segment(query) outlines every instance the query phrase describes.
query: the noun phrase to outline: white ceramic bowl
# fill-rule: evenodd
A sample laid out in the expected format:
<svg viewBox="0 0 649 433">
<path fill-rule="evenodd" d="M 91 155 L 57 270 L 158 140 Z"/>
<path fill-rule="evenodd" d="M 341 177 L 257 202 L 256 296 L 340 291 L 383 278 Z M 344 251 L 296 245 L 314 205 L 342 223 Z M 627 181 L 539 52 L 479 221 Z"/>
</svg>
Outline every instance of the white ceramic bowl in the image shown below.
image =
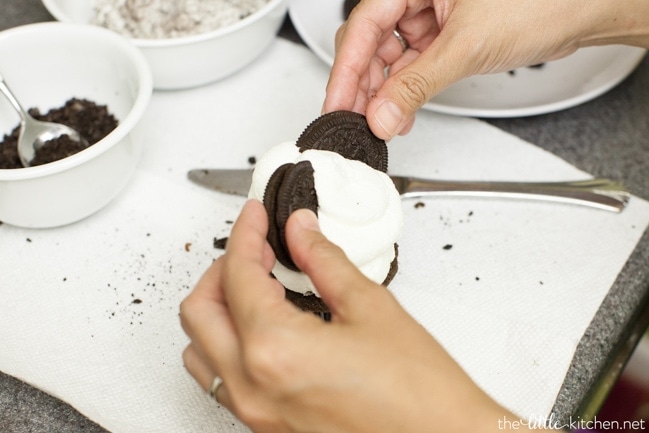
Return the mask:
<svg viewBox="0 0 649 433">
<path fill-rule="evenodd" d="M 134 44 L 140 48 L 147 59 L 153 74 L 154 89 L 168 90 L 195 87 L 219 80 L 243 68 L 259 56 L 275 38 L 286 14 L 289 0 L 271 0 L 264 7 L 234 24 L 209 32 L 196 35 L 165 39 L 131 39 Z M 93 0 L 42 0 L 45 7 L 58 20 L 62 22 L 89 24 L 93 15 Z"/>
<path fill-rule="evenodd" d="M 119 121 L 118 127 L 100 141 L 78 153 L 60 160 L 34 167 L 13 169 L 0 169 L 0 221 L 13 225 L 32 228 L 44 228 L 65 225 L 89 216 L 110 202 L 126 184 L 134 171 L 139 157 L 141 144 L 132 138 L 130 133 L 145 111 L 152 93 L 152 80 L 148 65 L 141 53 L 129 40 L 99 27 L 51 22 L 22 26 L 0 32 L 0 72 L 24 108 L 38 107 L 41 113 L 60 107 L 72 97 L 84 98 L 106 107 Z M 19 123 L 19 117 L 6 99 L 0 96 L 0 136 L 7 134 Z"/>
</svg>

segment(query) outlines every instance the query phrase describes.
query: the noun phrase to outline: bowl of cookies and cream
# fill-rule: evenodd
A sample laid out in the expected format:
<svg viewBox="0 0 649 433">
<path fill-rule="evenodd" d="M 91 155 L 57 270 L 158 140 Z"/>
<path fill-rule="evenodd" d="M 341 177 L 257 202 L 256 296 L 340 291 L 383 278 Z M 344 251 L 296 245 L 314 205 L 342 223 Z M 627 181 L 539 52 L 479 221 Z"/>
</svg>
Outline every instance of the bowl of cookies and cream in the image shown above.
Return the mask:
<svg viewBox="0 0 649 433">
<path fill-rule="evenodd" d="M 63 22 L 91 24 L 108 28 L 129 38 L 144 54 L 152 71 L 154 88 L 164 90 L 180 89 L 200 86 L 219 80 L 240 70 L 255 60 L 275 38 L 284 19 L 288 6 L 288 0 L 59 0 L 43 0 L 44 7 L 58 20 Z"/>
</svg>

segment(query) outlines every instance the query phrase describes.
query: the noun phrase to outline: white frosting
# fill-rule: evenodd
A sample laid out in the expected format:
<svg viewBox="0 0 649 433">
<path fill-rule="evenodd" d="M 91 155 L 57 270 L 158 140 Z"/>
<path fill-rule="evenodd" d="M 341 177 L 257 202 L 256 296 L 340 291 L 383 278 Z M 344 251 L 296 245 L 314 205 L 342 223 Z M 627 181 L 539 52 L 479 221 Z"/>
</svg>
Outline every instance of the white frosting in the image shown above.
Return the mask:
<svg viewBox="0 0 649 433">
<path fill-rule="evenodd" d="M 400 235 L 403 223 L 403 215 L 400 197 L 388 175 L 361 162 L 347 159 L 334 152 L 318 150 L 300 151 L 292 140 L 272 148 L 257 161 L 253 176 L 249 197 L 263 201 L 264 192 L 269 179 L 278 167 L 286 163 L 295 163 L 305 160 L 311 161 L 314 171 L 314 179 L 318 202 L 318 219 L 322 233 L 332 242 L 341 247 L 351 261 L 370 279 L 380 284 L 385 280 L 395 256 L 394 245 Z M 287 289 L 305 294 L 318 293 L 308 277 L 303 273 L 290 270 L 277 261 L 272 272 Z"/>
</svg>

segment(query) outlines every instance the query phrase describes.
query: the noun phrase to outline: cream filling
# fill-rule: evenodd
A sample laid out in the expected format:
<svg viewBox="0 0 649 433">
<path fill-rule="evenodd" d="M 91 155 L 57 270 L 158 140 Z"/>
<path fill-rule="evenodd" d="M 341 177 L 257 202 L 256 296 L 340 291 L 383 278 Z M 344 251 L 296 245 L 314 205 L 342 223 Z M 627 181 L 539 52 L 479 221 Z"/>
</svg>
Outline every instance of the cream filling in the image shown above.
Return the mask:
<svg viewBox="0 0 649 433">
<path fill-rule="evenodd" d="M 249 197 L 263 201 L 264 192 L 269 179 L 277 168 L 286 163 L 295 163 L 305 160 L 311 161 L 314 171 L 315 187 L 318 199 L 318 217 L 321 231 L 330 241 L 339 246 L 364 275 L 379 284 L 385 280 L 395 256 L 394 245 L 400 235 L 403 224 L 403 215 L 400 197 L 389 176 L 359 161 L 349 160 L 334 152 L 318 150 L 300 151 L 292 140 L 273 147 L 258 160 L 253 175 Z M 305 294 L 319 294 L 307 274 L 290 270 L 277 261 L 272 272 L 287 289 Z"/>
</svg>

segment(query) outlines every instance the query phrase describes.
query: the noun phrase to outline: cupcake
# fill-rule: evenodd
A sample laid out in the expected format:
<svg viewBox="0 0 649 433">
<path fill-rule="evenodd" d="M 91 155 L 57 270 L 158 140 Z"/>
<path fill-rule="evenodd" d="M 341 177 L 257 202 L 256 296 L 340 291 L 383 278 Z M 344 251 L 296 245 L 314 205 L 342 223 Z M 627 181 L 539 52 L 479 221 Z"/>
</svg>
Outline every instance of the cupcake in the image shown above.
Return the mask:
<svg viewBox="0 0 649 433">
<path fill-rule="evenodd" d="M 287 298 L 300 308 L 326 317 L 329 310 L 306 274 L 301 272 L 290 257 L 285 238 L 285 225 L 291 213 L 300 208 L 310 209 L 317 215 L 322 233 L 332 242 L 339 246 L 364 275 L 376 283 L 387 285 L 396 274 L 398 249 L 396 243 L 401 233 L 403 218 L 400 196 L 387 173 L 388 155 L 386 143 L 372 134 L 363 115 L 346 111 L 337 111 L 319 117 L 306 128 L 297 141 L 286 142 L 270 149 L 256 163 L 249 196 L 263 202 L 269 217 L 268 240 L 276 255 L 276 263 L 271 273 L 286 289 Z"/>
</svg>

